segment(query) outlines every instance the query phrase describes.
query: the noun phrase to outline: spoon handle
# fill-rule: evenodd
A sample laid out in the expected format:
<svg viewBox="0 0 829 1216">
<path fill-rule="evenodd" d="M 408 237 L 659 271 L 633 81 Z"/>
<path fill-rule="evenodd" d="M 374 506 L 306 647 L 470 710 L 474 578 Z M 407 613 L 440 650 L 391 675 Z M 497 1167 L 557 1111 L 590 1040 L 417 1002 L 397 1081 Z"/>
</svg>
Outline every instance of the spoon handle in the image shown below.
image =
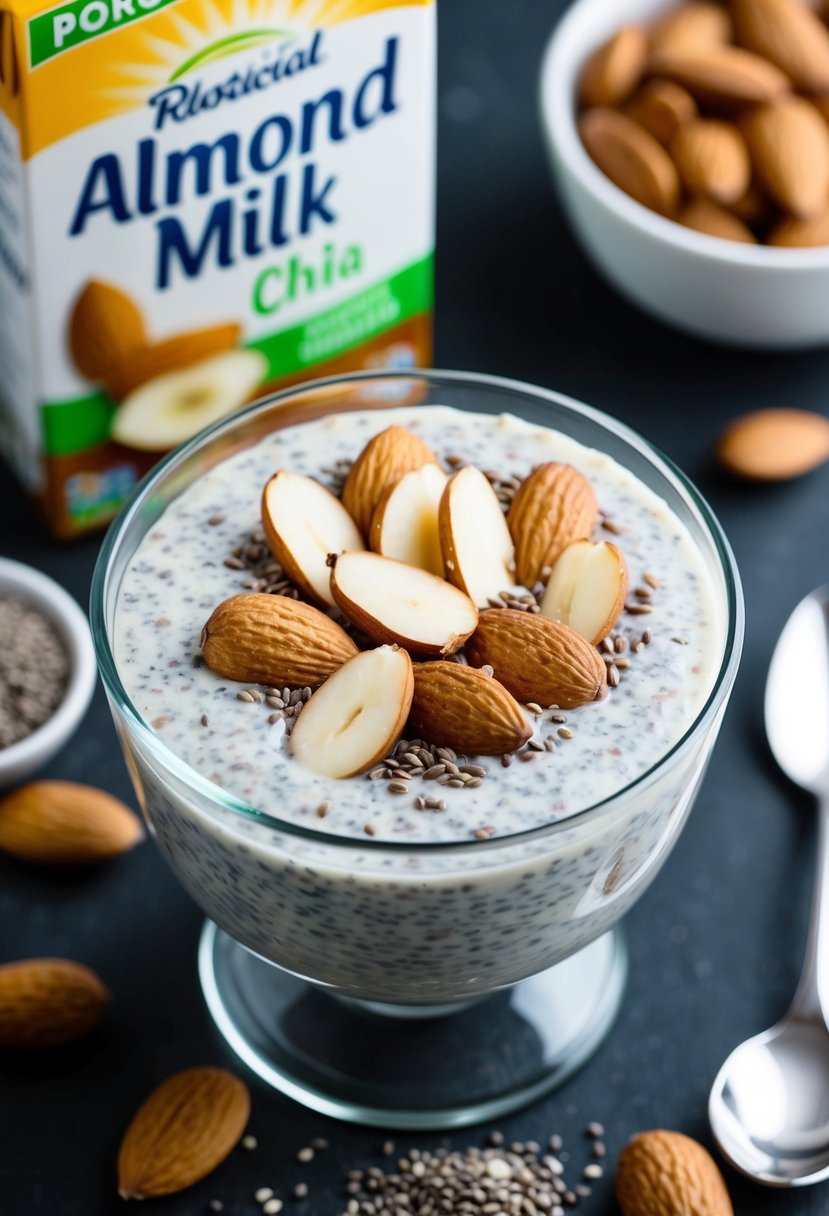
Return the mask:
<svg viewBox="0 0 829 1216">
<path fill-rule="evenodd" d="M 819 1020 L 829 1025 L 829 794 L 823 793 L 819 798 L 818 832 L 815 883 L 813 893 L 808 937 L 803 968 L 790 1011 L 792 1015 L 802 1019 Z"/>
</svg>

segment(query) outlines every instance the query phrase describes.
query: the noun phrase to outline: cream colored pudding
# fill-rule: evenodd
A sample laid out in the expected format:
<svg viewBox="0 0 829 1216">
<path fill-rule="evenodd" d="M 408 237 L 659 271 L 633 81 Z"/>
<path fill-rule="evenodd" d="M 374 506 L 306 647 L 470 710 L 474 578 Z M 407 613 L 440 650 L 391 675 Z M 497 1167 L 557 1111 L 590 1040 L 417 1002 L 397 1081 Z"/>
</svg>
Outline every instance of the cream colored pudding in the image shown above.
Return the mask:
<svg viewBox="0 0 829 1216">
<path fill-rule="evenodd" d="M 368 999 L 417 1003 L 450 1000 L 513 982 L 549 966 L 609 928 L 647 885 L 677 836 L 696 791 L 719 717 L 704 734 L 677 748 L 703 710 L 723 660 L 725 593 L 712 553 L 704 554 L 666 503 L 610 457 L 555 431 L 508 416 L 478 415 L 437 406 L 342 414 L 280 431 L 229 457 L 186 487 L 145 535 L 122 576 L 114 624 L 114 653 L 121 680 L 138 713 L 183 765 L 164 760 L 136 734 L 129 740 L 134 772 L 160 848 L 189 891 L 218 925 L 251 949 L 298 974 Z M 306 691 L 230 681 L 205 666 L 200 648 L 201 629 L 219 604 L 232 596 L 292 590 L 263 543 L 260 520 L 261 490 L 278 468 L 318 479 L 340 493 L 345 470 L 372 437 L 391 424 L 404 426 L 428 445 L 449 471 L 469 462 L 488 473 L 503 500 L 543 461 L 566 461 L 589 479 L 601 510 L 593 539 L 611 541 L 624 553 L 630 577 L 625 609 L 598 651 L 610 674 L 606 696 L 571 710 L 522 705 L 530 738 L 508 755 L 436 754 L 433 766 L 407 759 L 422 746 L 408 737 L 397 760 L 343 780 L 310 771 L 291 754 L 290 725 Z"/>
</svg>

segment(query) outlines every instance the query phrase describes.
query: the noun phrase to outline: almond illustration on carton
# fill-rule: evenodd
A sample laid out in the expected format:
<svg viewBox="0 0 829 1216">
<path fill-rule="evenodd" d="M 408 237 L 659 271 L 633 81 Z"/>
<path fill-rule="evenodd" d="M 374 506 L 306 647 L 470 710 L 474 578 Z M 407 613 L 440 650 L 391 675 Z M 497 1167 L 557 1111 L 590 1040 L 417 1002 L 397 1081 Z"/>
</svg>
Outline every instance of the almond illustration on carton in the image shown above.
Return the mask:
<svg viewBox="0 0 829 1216">
<path fill-rule="evenodd" d="M 123 1199 L 143 1199 L 172 1194 L 189 1187 L 214 1170 L 229 1154 L 241 1138 L 250 1115 L 250 1095 L 243 1082 L 227 1071 L 212 1067 L 196 1067 L 177 1073 L 158 1086 L 138 1109 L 123 1138 L 118 1155 L 118 1189 Z"/>
<path fill-rule="evenodd" d="M 235 323 L 228 323 L 188 331 L 157 342 L 147 342 L 110 367 L 102 377 L 108 393 L 115 401 L 120 401 L 145 384 L 171 372 L 180 371 L 210 357 L 237 347 L 241 336 L 241 327 Z"/>
<path fill-rule="evenodd" d="M 385 490 L 400 479 L 403 475 L 428 463 L 436 463 L 435 455 L 421 439 L 405 428 L 393 425 L 372 438 L 354 462 L 343 488 L 342 501 L 364 538 L 368 539 L 374 513 Z"/>
<path fill-rule="evenodd" d="M 492 609 L 481 613 L 478 628 L 466 644 L 466 653 L 471 665 L 492 667 L 496 678 L 521 702 L 571 709 L 603 698 L 607 691 L 605 665 L 595 648 L 573 629 L 560 622 L 510 609 Z"/>
<path fill-rule="evenodd" d="M 661 1130 L 643 1132 L 634 1137 L 622 1151 L 618 1161 L 616 1176 L 616 1193 L 623 1216 L 686 1216 L 733 1216 L 733 1208 L 722 1175 L 710 1154 L 696 1141 L 679 1133 Z"/>
<path fill-rule="evenodd" d="M 422 569 L 370 552 L 343 553 L 332 562 L 330 586 L 335 603 L 349 620 L 376 642 L 383 644 L 400 644 L 413 655 L 448 656 L 459 650 L 478 624 L 478 610 L 470 598 L 448 582 Z"/>
<path fill-rule="evenodd" d="M 44 780 L 19 787 L 0 801 L 0 850 L 30 862 L 52 865 L 69 865 L 86 864 L 107 860 L 128 851 L 143 839 L 144 831 L 140 820 L 119 800 L 102 790 L 66 781 Z"/>
<path fill-rule="evenodd" d="M 111 284 L 98 280 L 90 280 L 75 301 L 70 317 L 69 328 L 69 342 L 71 354 L 77 368 L 84 377 L 97 381 L 104 380 L 113 368 L 123 365 L 141 350 L 147 339 L 144 318 L 137 304 L 123 291 Z"/>
<path fill-rule="evenodd" d="M 386 755 L 403 730 L 412 702 L 414 683 L 412 661 L 406 650 L 396 646 L 382 646 L 357 654 L 336 671 L 308 700 L 291 734 L 290 745 L 294 758 L 313 773 L 341 779 L 367 771 Z"/>
<path fill-rule="evenodd" d="M 234 681 L 257 683 L 268 686 L 317 687 L 358 652 L 357 646 L 344 629 L 323 612 L 313 606 L 286 597 L 260 593 L 236 595 L 222 602 L 214 611 L 201 632 L 201 649 L 207 665 L 216 673 Z"/>
<path fill-rule="evenodd" d="M 597 523 L 598 507 L 594 491 L 586 477 L 571 465 L 558 462 L 548 462 L 537 467 L 522 483 L 515 495 L 507 516 L 507 522 L 515 543 L 516 569 L 518 580 L 530 587 L 543 580 L 545 569 L 552 566 L 562 551 L 574 541 L 588 538 Z"/>
<path fill-rule="evenodd" d="M 532 728 L 521 706 L 499 681 L 480 669 L 456 663 L 426 662 L 414 666 L 414 692 L 409 720 L 412 733 L 423 739 L 471 755 L 499 755 L 516 750 L 525 744 L 532 734 Z"/>
<path fill-rule="evenodd" d="M 57 1047 L 79 1039 L 91 1032 L 99 1021 L 110 994 L 96 974 L 86 966 L 65 959 L 39 958 L 0 965 L 0 1048 L 27 1049 Z"/>
</svg>

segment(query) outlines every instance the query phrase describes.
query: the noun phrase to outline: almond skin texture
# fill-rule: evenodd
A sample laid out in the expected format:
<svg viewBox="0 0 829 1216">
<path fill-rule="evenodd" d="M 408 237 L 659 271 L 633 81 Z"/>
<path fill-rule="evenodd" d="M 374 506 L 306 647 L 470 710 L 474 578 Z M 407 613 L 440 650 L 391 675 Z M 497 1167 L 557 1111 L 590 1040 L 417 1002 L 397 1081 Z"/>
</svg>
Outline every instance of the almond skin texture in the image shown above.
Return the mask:
<svg viewBox="0 0 829 1216">
<path fill-rule="evenodd" d="M 185 1189 L 210 1173 L 228 1156 L 243 1134 L 250 1112 L 250 1097 L 246 1086 L 228 1071 L 212 1067 L 196 1067 L 174 1074 L 154 1090 L 137 1111 L 122 1140 L 118 1160 L 118 1193 L 125 1199 L 143 1199 L 171 1194 Z"/>
<path fill-rule="evenodd" d="M 107 393 L 116 401 L 122 400 L 135 390 L 162 375 L 183 369 L 238 345 L 242 331 L 238 324 L 229 323 L 182 333 L 156 343 L 147 343 L 108 368 L 103 378 Z"/>
<path fill-rule="evenodd" d="M 516 493 L 507 516 L 507 522 L 515 544 L 516 574 L 519 583 L 531 588 L 542 578 L 545 567 L 551 567 L 561 552 L 574 541 L 588 538 L 596 525 L 598 510 L 595 494 L 588 479 L 571 465 L 557 462 L 549 462 L 539 466 L 525 479 Z"/>
<path fill-rule="evenodd" d="M 201 647 L 207 665 L 216 673 L 234 681 L 278 686 L 317 687 L 358 652 L 357 646 L 345 631 L 325 613 L 305 603 L 282 596 L 257 593 L 232 597 L 224 601 L 213 612 L 202 632 Z"/>
<path fill-rule="evenodd" d="M 342 502 L 366 540 L 369 536 L 373 514 L 386 488 L 394 483 L 406 473 L 420 467 L 424 464 L 436 462 L 436 456 L 421 439 L 404 428 L 395 425 L 388 428 L 370 440 L 351 468 L 343 489 Z"/>
<path fill-rule="evenodd" d="M 750 229 L 736 216 L 729 211 L 708 200 L 699 199 L 694 201 L 682 210 L 677 218 L 679 223 L 688 228 L 707 235 L 748 244 L 757 242 Z"/>
<path fill-rule="evenodd" d="M 653 56 L 650 62 L 650 72 L 655 75 L 668 77 L 687 88 L 697 100 L 713 105 L 730 108 L 739 105 L 769 101 L 787 91 L 791 85 L 788 78 L 770 62 L 746 50 L 730 46 L 714 46 L 680 53 L 664 52 Z"/>
<path fill-rule="evenodd" d="M 664 148 L 649 132 L 625 115 L 609 108 L 596 107 L 586 111 L 579 120 L 579 132 L 587 152 L 602 172 L 618 187 L 646 207 L 667 216 L 675 212 L 679 200 L 680 186 L 677 170 Z"/>
<path fill-rule="evenodd" d="M 825 210 L 829 193 L 829 129 L 820 113 L 811 103 L 799 97 L 783 97 L 772 104 L 759 107 L 746 116 L 743 127 L 757 177 L 768 193 L 785 211 L 798 218 L 809 219 Z"/>
<path fill-rule="evenodd" d="M 589 106 L 615 106 L 622 102 L 634 92 L 643 74 L 647 58 L 647 36 L 642 26 L 630 25 L 622 28 L 589 58 L 583 69 L 580 86 L 582 103 Z"/>
<path fill-rule="evenodd" d="M 727 470 L 743 478 L 760 481 L 779 481 L 803 475 L 829 459 L 829 419 L 808 411 L 789 409 L 766 409 L 745 415 L 732 423 L 721 436 L 717 449 L 718 460 Z"/>
<path fill-rule="evenodd" d="M 103 790 L 66 781 L 40 781 L 20 787 L 0 801 L 0 850 L 30 862 L 52 865 L 82 865 L 104 861 L 128 851 L 144 838 L 142 823 L 126 805 Z"/>
<path fill-rule="evenodd" d="M 771 246 L 794 248 L 811 248 L 829 245 L 829 208 L 820 214 L 808 220 L 796 219 L 788 219 L 779 224 L 769 235 L 768 242 Z"/>
<path fill-rule="evenodd" d="M 645 85 L 624 109 L 627 115 L 644 128 L 664 146 L 668 146 L 672 138 L 680 128 L 698 117 L 698 111 L 696 103 L 688 91 L 674 82 L 665 80 L 654 80 Z"/>
<path fill-rule="evenodd" d="M 804 92 L 825 93 L 829 90 L 829 32 L 818 16 L 796 0 L 732 0 L 731 6 L 737 39 L 742 45 L 778 66 Z"/>
<path fill-rule="evenodd" d="M 616 1193 L 623 1216 L 733 1216 L 733 1209 L 723 1178 L 710 1154 L 697 1142 L 679 1133 L 657 1130 L 641 1133 L 632 1139 L 619 1156 L 616 1175 Z"/>
<path fill-rule="evenodd" d="M 80 373 L 88 379 L 96 381 L 103 380 L 111 368 L 131 358 L 146 342 L 145 324 L 141 311 L 132 299 L 116 286 L 97 280 L 90 280 L 76 300 L 71 314 L 69 330 L 69 344 L 74 363 Z"/>
<path fill-rule="evenodd" d="M 62 959 L 42 958 L 4 964 L 0 968 L 0 1048 L 29 1049 L 57 1047 L 84 1037 L 97 1025 L 110 994 L 96 974 L 84 965 Z"/>
<path fill-rule="evenodd" d="M 522 703 L 535 702 L 543 707 L 554 705 L 569 709 L 604 698 L 607 690 L 605 665 L 596 650 L 572 629 L 558 622 L 512 609 L 491 609 L 481 613 L 478 628 L 466 644 L 466 655 L 473 666 L 492 666 L 496 678 Z"/>
<path fill-rule="evenodd" d="M 670 11 L 652 26 L 650 32 L 650 47 L 652 53 L 680 53 L 728 43 L 732 36 L 731 20 L 727 9 L 717 4 L 704 2 L 686 4 Z"/>
<path fill-rule="evenodd" d="M 477 668 L 449 662 L 427 662 L 414 665 L 414 694 L 409 719 L 412 732 L 416 736 L 469 755 L 501 755 L 520 748 L 532 736 L 532 728 L 520 705 L 500 682 Z"/>
<path fill-rule="evenodd" d="M 706 119 L 698 119 L 682 126 L 671 141 L 670 150 L 684 184 L 689 193 L 725 205 L 735 202 L 746 194 L 751 178 L 751 163 L 745 142 L 737 127 L 728 122 Z"/>
</svg>

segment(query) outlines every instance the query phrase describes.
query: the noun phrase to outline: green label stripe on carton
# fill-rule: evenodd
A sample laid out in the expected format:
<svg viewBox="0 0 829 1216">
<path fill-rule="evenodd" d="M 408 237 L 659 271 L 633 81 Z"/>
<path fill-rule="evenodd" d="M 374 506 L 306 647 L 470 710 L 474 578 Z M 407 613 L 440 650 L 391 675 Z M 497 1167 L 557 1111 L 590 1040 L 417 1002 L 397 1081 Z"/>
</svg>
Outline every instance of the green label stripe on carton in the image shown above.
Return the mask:
<svg viewBox="0 0 829 1216">
<path fill-rule="evenodd" d="M 30 65 L 34 68 L 58 54 L 129 23 L 143 18 L 174 2 L 174 0 L 72 0 L 35 17 L 28 22 Z"/>
<path fill-rule="evenodd" d="M 249 344 L 251 349 L 260 351 L 269 361 L 264 379 L 271 380 L 310 368 L 369 340 L 390 327 L 431 309 L 433 287 L 433 256 L 429 255 L 389 278 L 373 285 L 330 309 L 313 317 L 299 325 Z M 54 456 L 77 452 L 108 441 L 114 405 L 102 391 L 84 397 L 45 403 L 42 410 L 44 445 L 47 454 Z"/>
</svg>

